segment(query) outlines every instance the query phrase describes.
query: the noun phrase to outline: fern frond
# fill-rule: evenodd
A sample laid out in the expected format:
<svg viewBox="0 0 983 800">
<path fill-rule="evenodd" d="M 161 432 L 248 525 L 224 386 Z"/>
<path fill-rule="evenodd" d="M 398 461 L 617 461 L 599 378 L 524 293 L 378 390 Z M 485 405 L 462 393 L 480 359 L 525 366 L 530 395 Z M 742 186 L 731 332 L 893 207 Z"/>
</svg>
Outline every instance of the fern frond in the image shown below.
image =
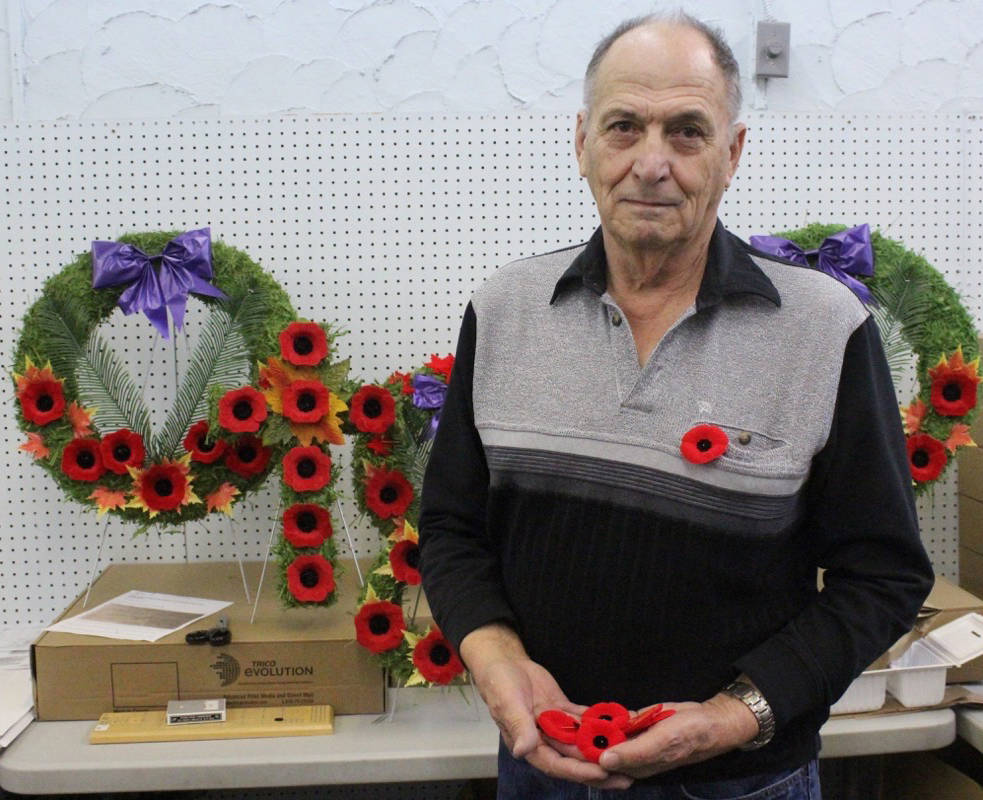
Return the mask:
<svg viewBox="0 0 983 800">
<path fill-rule="evenodd" d="M 888 272 L 880 276 L 872 291 L 879 306 L 873 309 L 873 314 L 878 327 L 891 373 L 896 382 L 911 363 L 913 352 L 919 348 L 924 339 L 924 328 L 933 319 L 931 293 L 924 279 L 920 277 L 916 263 L 911 259 L 903 259 Z"/>
<path fill-rule="evenodd" d="M 71 305 L 63 303 L 52 296 L 44 296 L 37 302 L 36 309 L 37 326 L 43 333 L 43 343 L 42 348 L 46 359 L 50 360 L 55 374 L 61 377 L 73 375 L 76 364 L 83 355 L 87 338 L 86 327 Z"/>
<path fill-rule="evenodd" d="M 255 312 L 249 299 L 251 294 L 242 299 L 214 307 L 201 331 L 195 349 L 172 406 L 160 432 L 150 446 L 153 458 L 174 458 L 179 445 L 191 424 L 208 416 L 208 391 L 215 386 L 239 386 L 248 382 L 251 368 L 248 348 L 239 323 L 240 312 L 245 311 L 249 316 Z"/>
</svg>

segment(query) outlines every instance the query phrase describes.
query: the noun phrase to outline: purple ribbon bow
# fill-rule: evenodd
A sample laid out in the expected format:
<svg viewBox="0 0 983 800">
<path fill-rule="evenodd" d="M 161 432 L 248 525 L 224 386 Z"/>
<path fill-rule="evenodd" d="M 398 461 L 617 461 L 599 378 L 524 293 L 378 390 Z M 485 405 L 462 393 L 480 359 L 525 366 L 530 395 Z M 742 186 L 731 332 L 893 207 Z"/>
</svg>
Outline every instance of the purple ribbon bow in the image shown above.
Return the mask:
<svg viewBox="0 0 983 800">
<path fill-rule="evenodd" d="M 444 404 L 448 387 L 443 381 L 424 374 L 415 374 L 412 381 L 414 389 L 412 402 L 417 408 L 436 411 L 431 418 L 430 423 L 424 435 L 424 440 L 433 438 L 436 434 L 442 408 Z"/>
<path fill-rule="evenodd" d="M 209 282 L 213 276 L 211 259 L 210 231 L 208 227 L 183 233 L 168 242 L 159 256 L 149 256 L 135 245 L 106 241 L 92 242 L 93 270 L 92 284 L 95 289 L 130 284 L 119 297 L 118 304 L 125 314 L 143 312 L 164 339 L 168 338 L 167 309 L 171 312 L 176 330 L 181 330 L 189 292 L 225 300 L 226 295 Z"/>
<path fill-rule="evenodd" d="M 781 237 L 769 236 L 750 236 L 750 243 L 755 249 L 810 267 L 809 256 L 818 256 L 815 266 L 846 285 L 866 304 L 874 304 L 874 299 L 867 286 L 852 276 L 871 276 L 874 272 L 874 257 L 869 227 L 866 223 L 828 236 L 816 250 L 805 251 L 795 243 Z"/>
</svg>

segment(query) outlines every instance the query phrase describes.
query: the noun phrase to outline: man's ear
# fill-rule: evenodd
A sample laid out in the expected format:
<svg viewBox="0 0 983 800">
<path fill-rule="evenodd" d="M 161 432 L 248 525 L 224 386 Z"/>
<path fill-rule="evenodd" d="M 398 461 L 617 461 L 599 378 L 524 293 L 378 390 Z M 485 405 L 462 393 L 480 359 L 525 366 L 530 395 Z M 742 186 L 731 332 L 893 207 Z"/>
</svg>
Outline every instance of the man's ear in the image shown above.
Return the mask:
<svg viewBox="0 0 983 800">
<path fill-rule="evenodd" d="M 575 152 L 579 168 L 579 172 L 582 177 L 586 176 L 584 150 L 584 144 L 586 136 L 587 114 L 586 110 L 582 110 L 577 113 L 575 132 L 575 137 L 574 141 L 575 147 Z"/>
<path fill-rule="evenodd" d="M 729 186 L 733 178 L 736 173 L 745 142 L 747 130 L 746 126 L 742 123 L 735 123 L 732 128 L 732 136 L 729 148 L 729 160 L 730 168 L 727 186 Z"/>
</svg>

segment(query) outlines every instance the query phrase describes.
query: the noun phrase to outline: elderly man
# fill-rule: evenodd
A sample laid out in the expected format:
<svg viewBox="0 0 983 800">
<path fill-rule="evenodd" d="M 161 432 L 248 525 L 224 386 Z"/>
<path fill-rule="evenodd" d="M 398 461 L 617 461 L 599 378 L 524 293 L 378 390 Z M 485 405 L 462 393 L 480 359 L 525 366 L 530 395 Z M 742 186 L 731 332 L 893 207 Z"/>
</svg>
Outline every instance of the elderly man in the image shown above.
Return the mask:
<svg viewBox="0 0 983 800">
<path fill-rule="evenodd" d="M 627 22 L 600 44 L 586 72 L 585 108 L 577 117 L 574 149 L 595 200 L 602 224 L 587 244 L 516 262 L 498 271 L 475 294 L 465 313 L 450 389 L 425 482 L 421 526 L 424 583 L 436 620 L 458 648 L 503 734 L 498 789 L 501 797 L 587 797 L 598 788 L 625 789 L 631 798 L 740 797 L 817 798 L 818 729 L 849 682 L 909 627 L 932 582 L 931 568 L 920 542 L 897 406 L 874 320 L 849 290 L 827 275 L 758 253 L 721 227 L 716 210 L 737 169 L 745 138 L 736 61 L 719 34 L 686 15 Z M 538 712 L 556 708 L 575 715 L 599 701 L 616 701 L 636 711 L 661 702 L 676 714 L 601 754 L 597 764 L 536 728 Z M 823 591 L 817 591 L 817 568 L 825 568 Z"/>
</svg>

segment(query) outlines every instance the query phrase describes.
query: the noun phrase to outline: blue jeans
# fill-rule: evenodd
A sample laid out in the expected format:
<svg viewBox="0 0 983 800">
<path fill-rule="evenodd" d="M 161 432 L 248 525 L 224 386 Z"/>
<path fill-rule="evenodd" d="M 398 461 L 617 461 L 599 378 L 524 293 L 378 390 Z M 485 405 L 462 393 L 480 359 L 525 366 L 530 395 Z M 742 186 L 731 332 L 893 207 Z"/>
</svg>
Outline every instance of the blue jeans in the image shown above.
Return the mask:
<svg viewBox="0 0 983 800">
<path fill-rule="evenodd" d="M 702 783 L 694 783 L 660 786 L 633 785 L 627 791 L 601 790 L 547 776 L 524 761 L 513 758 L 506 748 L 500 744 L 498 763 L 498 800 L 821 800 L 817 761 L 812 761 L 800 768 L 776 773 Z"/>
</svg>

